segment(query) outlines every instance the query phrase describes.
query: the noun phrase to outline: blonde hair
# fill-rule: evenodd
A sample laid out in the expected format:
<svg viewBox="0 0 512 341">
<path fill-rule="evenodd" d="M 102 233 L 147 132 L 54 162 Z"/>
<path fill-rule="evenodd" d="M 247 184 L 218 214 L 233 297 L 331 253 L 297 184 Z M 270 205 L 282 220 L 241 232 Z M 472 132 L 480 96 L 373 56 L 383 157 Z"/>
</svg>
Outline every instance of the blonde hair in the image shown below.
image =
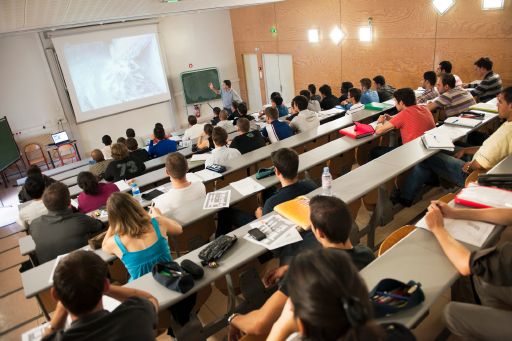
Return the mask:
<svg viewBox="0 0 512 341">
<path fill-rule="evenodd" d="M 130 194 L 119 192 L 111 194 L 107 202 L 107 208 L 109 225 L 113 227 L 115 232 L 119 235 L 127 235 L 134 238 L 139 238 L 148 231 L 148 228 L 151 223 L 150 217 L 139 203 Z"/>
<path fill-rule="evenodd" d="M 228 112 L 227 111 L 223 109 L 224 110 L 221 110 L 219 114 L 219 118 L 222 122 L 222 120 L 227 120 L 228 116 Z"/>
<path fill-rule="evenodd" d="M 111 147 L 111 155 L 113 159 L 117 161 L 121 160 L 125 158 L 129 155 L 129 152 L 126 145 L 122 143 L 114 143 Z"/>
</svg>

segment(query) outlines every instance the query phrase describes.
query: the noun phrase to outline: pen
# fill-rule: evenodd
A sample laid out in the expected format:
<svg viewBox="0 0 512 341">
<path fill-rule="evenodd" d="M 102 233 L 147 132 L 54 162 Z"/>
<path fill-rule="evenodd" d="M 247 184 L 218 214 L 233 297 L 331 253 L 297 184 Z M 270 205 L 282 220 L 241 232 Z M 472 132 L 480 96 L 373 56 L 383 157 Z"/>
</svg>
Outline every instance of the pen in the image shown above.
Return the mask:
<svg viewBox="0 0 512 341">
<path fill-rule="evenodd" d="M 386 292 L 376 291 L 376 294 L 383 296 L 385 296 L 402 300 L 407 300 L 410 298 L 403 296 L 394 294 Z"/>
</svg>

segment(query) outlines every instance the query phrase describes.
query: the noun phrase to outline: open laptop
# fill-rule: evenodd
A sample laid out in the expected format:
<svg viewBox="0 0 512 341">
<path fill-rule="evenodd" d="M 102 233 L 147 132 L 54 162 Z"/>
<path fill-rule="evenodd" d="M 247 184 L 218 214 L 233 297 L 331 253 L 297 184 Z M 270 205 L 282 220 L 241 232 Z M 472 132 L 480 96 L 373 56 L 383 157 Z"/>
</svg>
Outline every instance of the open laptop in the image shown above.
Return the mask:
<svg viewBox="0 0 512 341">
<path fill-rule="evenodd" d="M 51 135 L 55 146 L 56 144 L 57 146 L 61 144 L 69 143 L 69 138 L 66 132 L 67 131 L 62 131 Z"/>
</svg>

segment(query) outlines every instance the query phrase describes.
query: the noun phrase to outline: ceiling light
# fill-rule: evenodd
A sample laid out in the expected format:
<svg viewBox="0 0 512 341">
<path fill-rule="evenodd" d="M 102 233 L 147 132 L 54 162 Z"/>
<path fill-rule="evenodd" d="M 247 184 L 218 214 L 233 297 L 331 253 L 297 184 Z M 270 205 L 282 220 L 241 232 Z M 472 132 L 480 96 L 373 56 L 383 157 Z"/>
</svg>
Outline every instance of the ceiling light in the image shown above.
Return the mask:
<svg viewBox="0 0 512 341">
<path fill-rule="evenodd" d="M 504 0 L 482 0 L 482 9 L 484 10 L 488 10 L 503 9 L 504 5 Z"/>
<path fill-rule="evenodd" d="M 455 0 L 433 0 L 433 4 L 436 9 L 439 13 L 441 15 L 445 14 L 455 3 Z"/>
<path fill-rule="evenodd" d="M 344 37 L 344 34 L 338 26 L 337 26 L 333 28 L 330 34 L 330 37 L 334 44 L 339 44 Z"/>
<path fill-rule="evenodd" d="M 359 27 L 359 40 L 363 42 L 368 42 L 372 41 L 372 30 L 370 26 Z"/>
<path fill-rule="evenodd" d="M 310 43 L 318 43 L 319 41 L 319 33 L 318 29 L 309 29 L 308 32 L 308 39 Z"/>
</svg>

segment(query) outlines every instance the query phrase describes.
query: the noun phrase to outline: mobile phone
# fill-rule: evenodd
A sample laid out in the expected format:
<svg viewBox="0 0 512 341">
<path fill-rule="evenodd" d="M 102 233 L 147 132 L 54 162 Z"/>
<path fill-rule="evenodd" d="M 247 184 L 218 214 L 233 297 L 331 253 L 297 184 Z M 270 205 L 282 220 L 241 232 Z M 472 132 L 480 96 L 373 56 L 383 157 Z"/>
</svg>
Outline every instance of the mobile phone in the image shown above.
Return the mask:
<svg viewBox="0 0 512 341">
<path fill-rule="evenodd" d="M 261 230 L 257 228 L 254 228 L 248 231 L 248 232 L 255 240 L 260 241 L 266 238 L 266 236 Z"/>
</svg>

